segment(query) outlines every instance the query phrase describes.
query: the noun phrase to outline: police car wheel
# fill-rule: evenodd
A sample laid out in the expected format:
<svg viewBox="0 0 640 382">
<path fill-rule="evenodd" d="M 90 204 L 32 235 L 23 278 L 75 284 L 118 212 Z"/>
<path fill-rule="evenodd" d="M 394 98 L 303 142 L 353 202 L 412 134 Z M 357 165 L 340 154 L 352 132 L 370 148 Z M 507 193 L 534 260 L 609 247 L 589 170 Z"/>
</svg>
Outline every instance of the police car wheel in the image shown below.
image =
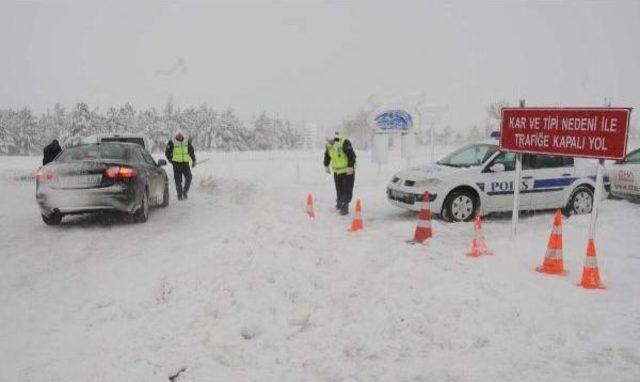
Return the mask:
<svg viewBox="0 0 640 382">
<path fill-rule="evenodd" d="M 593 207 L 594 197 L 593 191 L 589 187 L 585 186 L 580 186 L 574 190 L 569 199 L 569 201 L 565 209 L 565 215 L 584 214 L 590 213 Z"/>
<path fill-rule="evenodd" d="M 445 212 L 444 216 L 446 220 L 455 222 L 470 221 L 474 218 L 477 207 L 477 198 L 471 192 L 463 190 L 464 191 L 458 191 L 453 193 L 448 196 L 444 206 Z"/>
</svg>

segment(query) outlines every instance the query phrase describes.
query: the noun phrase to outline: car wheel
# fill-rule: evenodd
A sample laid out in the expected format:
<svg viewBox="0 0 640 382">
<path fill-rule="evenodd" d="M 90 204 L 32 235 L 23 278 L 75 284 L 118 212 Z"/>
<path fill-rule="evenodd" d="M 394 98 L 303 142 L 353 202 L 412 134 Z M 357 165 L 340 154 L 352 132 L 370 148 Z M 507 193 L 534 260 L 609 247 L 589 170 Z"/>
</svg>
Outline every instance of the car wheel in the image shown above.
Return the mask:
<svg viewBox="0 0 640 382">
<path fill-rule="evenodd" d="M 475 216 L 478 205 L 477 197 L 472 192 L 465 190 L 457 191 L 450 194 L 445 201 L 443 208 L 445 212 L 443 216 L 446 220 L 454 222 L 471 221 Z"/>
<path fill-rule="evenodd" d="M 160 207 L 167 207 L 169 204 L 169 188 L 168 181 L 164 183 L 164 188 L 162 202 L 160 205 Z"/>
<path fill-rule="evenodd" d="M 60 224 L 62 219 L 62 215 L 59 213 L 52 213 L 51 215 L 47 216 L 43 214 L 41 214 L 42 219 L 45 224 L 52 226 L 58 225 Z"/>
<path fill-rule="evenodd" d="M 593 207 L 594 199 L 594 194 L 592 189 L 588 187 L 583 185 L 576 188 L 572 193 L 567 204 L 563 210 L 564 215 L 567 216 L 579 214 L 587 214 L 591 212 Z"/>
<path fill-rule="evenodd" d="M 136 211 L 133 216 L 134 221 L 140 223 L 146 222 L 148 218 L 149 210 L 149 203 L 148 190 L 145 189 L 141 200 L 141 204 L 140 206 Z"/>
</svg>

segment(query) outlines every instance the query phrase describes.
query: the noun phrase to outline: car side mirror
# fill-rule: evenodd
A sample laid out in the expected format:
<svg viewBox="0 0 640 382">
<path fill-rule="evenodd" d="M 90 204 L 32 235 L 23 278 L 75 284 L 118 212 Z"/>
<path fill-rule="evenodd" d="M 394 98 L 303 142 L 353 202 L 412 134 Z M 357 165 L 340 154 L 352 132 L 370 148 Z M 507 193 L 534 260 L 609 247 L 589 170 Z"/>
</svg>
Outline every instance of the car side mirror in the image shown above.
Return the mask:
<svg viewBox="0 0 640 382">
<path fill-rule="evenodd" d="M 161 166 L 165 166 L 167 165 L 167 161 L 163 159 L 159 159 L 161 160 L 158 160 L 157 165 L 161 167 Z"/>
<path fill-rule="evenodd" d="M 490 167 L 490 171 L 495 172 L 504 172 L 506 169 L 505 165 L 502 163 L 496 163 Z"/>
</svg>

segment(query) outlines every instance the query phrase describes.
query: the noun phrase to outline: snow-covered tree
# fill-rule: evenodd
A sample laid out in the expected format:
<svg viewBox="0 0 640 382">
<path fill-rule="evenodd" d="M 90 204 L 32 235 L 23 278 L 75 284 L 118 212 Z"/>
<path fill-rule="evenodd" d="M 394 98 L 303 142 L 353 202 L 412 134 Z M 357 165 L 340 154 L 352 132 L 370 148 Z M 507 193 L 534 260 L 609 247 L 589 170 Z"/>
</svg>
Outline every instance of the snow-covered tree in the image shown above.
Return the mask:
<svg viewBox="0 0 640 382">
<path fill-rule="evenodd" d="M 266 112 L 262 112 L 253 120 L 253 127 L 252 138 L 250 141 L 251 146 L 259 150 L 271 150 L 275 148 L 276 135 L 275 126 L 272 119 L 267 116 Z"/>
<path fill-rule="evenodd" d="M 477 125 L 474 125 L 472 129 L 467 133 L 466 141 L 469 142 L 476 142 L 483 139 L 483 138 L 487 138 L 487 137 L 483 135 Z"/>
<path fill-rule="evenodd" d="M 153 108 L 138 111 L 129 103 L 116 107 L 111 107 L 103 111 L 97 108 L 91 109 L 85 102 L 77 102 L 68 113 L 60 104 L 56 104 L 53 109 L 36 117 L 29 109 L 15 110 L 0 110 L 0 154 L 9 155 L 41 154 L 43 147 L 53 139 L 58 139 L 63 146 L 79 144 L 86 136 L 99 133 L 142 133 L 148 136 L 152 142 L 152 151 L 163 150 L 168 140 L 179 130 L 188 134 L 197 150 L 254 150 L 293 149 L 301 147 L 304 137 L 301 131 L 288 120 L 276 118 L 271 119 L 264 111 L 254 121 L 253 129 L 247 129 L 234 110 L 230 107 L 221 113 L 206 105 L 198 107 L 177 108 L 170 98 L 161 113 Z"/>
<path fill-rule="evenodd" d="M 69 128 L 61 133 L 61 145 L 65 146 L 72 146 L 81 143 L 83 138 L 92 134 L 92 115 L 87 104 L 83 102 L 79 102 L 75 104 L 70 116 L 71 123 Z"/>
<path fill-rule="evenodd" d="M 232 108 L 227 108 L 216 120 L 218 124 L 216 131 L 216 148 L 226 151 L 241 151 L 258 148 L 251 145 L 251 134 L 246 129 Z"/>
<path fill-rule="evenodd" d="M 500 129 L 501 117 L 501 111 L 503 107 L 509 107 L 508 101 L 504 100 L 500 100 L 489 103 L 486 109 L 487 115 L 488 113 L 487 120 L 485 126 L 485 135 L 488 136 L 493 131 L 497 131 Z"/>
<path fill-rule="evenodd" d="M 463 133 L 459 131 L 454 134 L 453 141 L 456 145 L 461 145 L 465 143 L 465 137 Z"/>
<path fill-rule="evenodd" d="M 441 144 L 448 144 L 452 143 L 453 136 L 454 134 L 453 129 L 451 125 L 446 125 L 445 128 L 438 132 L 436 132 L 436 142 L 440 143 Z"/>
<path fill-rule="evenodd" d="M 138 131 L 148 136 L 152 143 L 151 151 L 162 151 L 167 143 L 169 134 L 163 130 L 163 119 L 155 108 L 151 108 L 138 113 L 137 123 Z"/>
<path fill-rule="evenodd" d="M 342 131 L 350 140 L 354 146 L 359 149 L 368 149 L 373 139 L 374 131 L 369 125 L 368 120 L 368 112 L 361 110 L 351 117 L 343 121 Z"/>
</svg>

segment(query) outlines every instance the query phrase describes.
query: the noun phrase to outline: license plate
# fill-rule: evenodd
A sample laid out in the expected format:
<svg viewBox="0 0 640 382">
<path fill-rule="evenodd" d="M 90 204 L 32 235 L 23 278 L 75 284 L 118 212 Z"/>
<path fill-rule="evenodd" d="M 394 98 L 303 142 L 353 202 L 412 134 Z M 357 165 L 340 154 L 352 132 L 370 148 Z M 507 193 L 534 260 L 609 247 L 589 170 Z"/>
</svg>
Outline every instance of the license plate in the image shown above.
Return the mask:
<svg viewBox="0 0 640 382">
<path fill-rule="evenodd" d="M 391 195 L 395 198 L 404 198 L 406 194 L 405 192 L 393 189 L 391 189 Z"/>
<path fill-rule="evenodd" d="M 85 187 L 99 185 L 102 179 L 102 174 L 96 174 L 94 175 L 89 175 L 67 176 L 61 177 L 58 179 L 57 186 L 61 187 L 70 188 L 76 188 Z"/>
</svg>

